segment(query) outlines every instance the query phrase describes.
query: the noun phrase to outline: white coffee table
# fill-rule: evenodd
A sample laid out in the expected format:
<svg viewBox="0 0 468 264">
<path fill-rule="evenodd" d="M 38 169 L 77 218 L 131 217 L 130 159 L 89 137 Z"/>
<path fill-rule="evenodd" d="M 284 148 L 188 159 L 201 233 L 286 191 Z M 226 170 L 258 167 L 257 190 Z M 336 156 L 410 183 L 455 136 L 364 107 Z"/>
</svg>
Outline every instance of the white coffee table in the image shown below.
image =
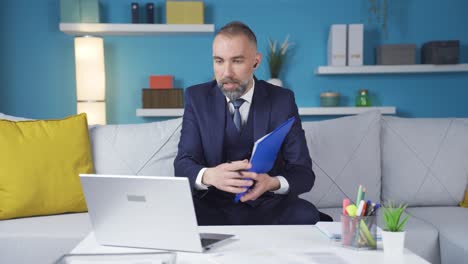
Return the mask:
<svg viewBox="0 0 468 264">
<path fill-rule="evenodd" d="M 177 263 L 183 264 L 187 263 L 234 263 L 238 264 L 257 263 L 331 263 L 342 264 L 347 263 L 351 264 L 358 263 L 362 264 L 373 263 L 383 264 L 388 263 L 406 263 L 411 264 L 430 263 L 408 250 L 401 256 L 385 257 L 380 244 L 377 250 L 361 251 L 341 247 L 340 243 L 327 239 L 315 226 L 309 225 L 301 226 L 214 226 L 200 227 L 200 232 L 215 233 L 235 234 L 234 238 L 223 242 L 203 253 L 197 253 L 177 252 Z M 72 250 L 71 254 L 127 253 L 159 252 L 156 250 L 101 246 L 95 241 L 94 234 L 90 233 Z"/>
</svg>

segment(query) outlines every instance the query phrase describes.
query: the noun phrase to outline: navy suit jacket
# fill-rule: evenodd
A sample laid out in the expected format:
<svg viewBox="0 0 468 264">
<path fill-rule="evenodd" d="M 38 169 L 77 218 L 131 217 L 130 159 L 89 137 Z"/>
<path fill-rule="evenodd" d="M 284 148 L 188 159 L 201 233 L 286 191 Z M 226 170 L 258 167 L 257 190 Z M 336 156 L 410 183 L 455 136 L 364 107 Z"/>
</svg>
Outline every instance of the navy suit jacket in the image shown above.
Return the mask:
<svg viewBox="0 0 468 264">
<path fill-rule="evenodd" d="M 197 175 L 203 167 L 213 167 L 223 163 L 223 148 L 226 120 L 227 102 L 226 98 L 217 85 L 216 80 L 187 88 L 185 92 L 185 107 L 180 141 L 178 147 L 178 153 L 174 163 L 176 176 L 189 178 L 190 184 L 193 190 Z M 255 88 L 250 111 L 253 111 L 254 141 L 262 137 L 273 130 L 292 116 L 296 116 L 296 120 L 284 141 L 274 167 L 268 174 L 272 176 L 280 175 L 286 178 L 290 187 L 288 194 L 296 196 L 310 190 L 314 184 L 315 176 L 312 170 L 312 165 L 293 92 L 289 90 L 272 85 L 264 81 L 255 80 Z"/>
</svg>

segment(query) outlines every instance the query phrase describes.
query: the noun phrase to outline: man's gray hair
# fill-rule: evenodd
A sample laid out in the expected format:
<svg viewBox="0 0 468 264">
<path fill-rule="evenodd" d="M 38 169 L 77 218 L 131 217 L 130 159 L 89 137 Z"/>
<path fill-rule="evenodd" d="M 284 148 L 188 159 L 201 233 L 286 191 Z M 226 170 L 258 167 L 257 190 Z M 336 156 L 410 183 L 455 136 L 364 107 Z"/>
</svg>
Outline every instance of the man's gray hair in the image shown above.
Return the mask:
<svg viewBox="0 0 468 264">
<path fill-rule="evenodd" d="M 257 40 L 255 35 L 251 29 L 245 24 L 239 21 L 233 21 L 223 26 L 216 34 L 216 36 L 221 35 L 234 36 L 242 34 L 246 36 L 248 40 L 255 44 L 256 47 L 257 45 Z"/>
</svg>

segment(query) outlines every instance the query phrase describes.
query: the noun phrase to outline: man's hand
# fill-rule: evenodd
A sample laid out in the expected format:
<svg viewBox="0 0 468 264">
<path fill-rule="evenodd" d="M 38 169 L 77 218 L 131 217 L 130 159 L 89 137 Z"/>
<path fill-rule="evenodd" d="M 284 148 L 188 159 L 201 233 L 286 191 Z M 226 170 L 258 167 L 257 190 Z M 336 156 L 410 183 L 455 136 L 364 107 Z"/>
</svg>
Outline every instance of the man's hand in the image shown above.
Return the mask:
<svg viewBox="0 0 468 264">
<path fill-rule="evenodd" d="M 267 174 L 259 174 L 252 172 L 242 172 L 242 174 L 245 178 L 249 178 L 255 181 L 255 186 L 249 190 L 246 194 L 241 197 L 240 201 L 245 202 L 251 200 L 255 200 L 259 197 L 264 193 L 268 191 L 272 191 L 276 190 L 280 188 L 280 183 L 278 179 L 274 177 L 272 177 Z"/>
<path fill-rule="evenodd" d="M 211 185 L 217 188 L 217 189 L 236 194 L 244 192 L 248 189 L 246 188 L 253 185 L 253 181 L 251 181 L 255 179 L 250 180 L 248 176 L 244 176 L 245 171 L 251 168 L 251 164 L 246 159 L 241 161 L 237 161 L 230 163 L 224 163 L 219 165 L 215 167 L 206 169 L 202 177 L 202 183 L 206 185 Z"/>
</svg>

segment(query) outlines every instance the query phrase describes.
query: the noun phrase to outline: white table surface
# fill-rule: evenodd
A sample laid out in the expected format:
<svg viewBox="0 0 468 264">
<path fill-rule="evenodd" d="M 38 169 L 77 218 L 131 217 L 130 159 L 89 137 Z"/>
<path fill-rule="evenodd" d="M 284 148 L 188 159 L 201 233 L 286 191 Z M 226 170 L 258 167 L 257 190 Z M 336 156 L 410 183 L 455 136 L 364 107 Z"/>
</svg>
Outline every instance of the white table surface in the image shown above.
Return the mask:
<svg viewBox="0 0 468 264">
<path fill-rule="evenodd" d="M 421 264 L 428 262 L 407 249 L 402 256 L 395 256 L 389 257 L 384 255 L 380 243 L 377 250 L 357 250 L 341 247 L 340 243 L 330 240 L 313 225 L 303 225 L 301 226 L 208 226 L 200 227 L 199 231 L 203 233 L 217 233 L 232 234 L 236 236 L 220 243 L 204 253 L 197 253 L 177 252 L 177 263 L 183 264 L 187 263 L 234 263 L 238 264 L 255 263 L 306 263 L 359 264 L 376 263 L 380 264 L 395 263 Z M 124 253 L 151 252 L 159 252 L 156 250 L 102 246 L 97 243 L 92 231 L 69 253 L 74 254 Z"/>
</svg>

